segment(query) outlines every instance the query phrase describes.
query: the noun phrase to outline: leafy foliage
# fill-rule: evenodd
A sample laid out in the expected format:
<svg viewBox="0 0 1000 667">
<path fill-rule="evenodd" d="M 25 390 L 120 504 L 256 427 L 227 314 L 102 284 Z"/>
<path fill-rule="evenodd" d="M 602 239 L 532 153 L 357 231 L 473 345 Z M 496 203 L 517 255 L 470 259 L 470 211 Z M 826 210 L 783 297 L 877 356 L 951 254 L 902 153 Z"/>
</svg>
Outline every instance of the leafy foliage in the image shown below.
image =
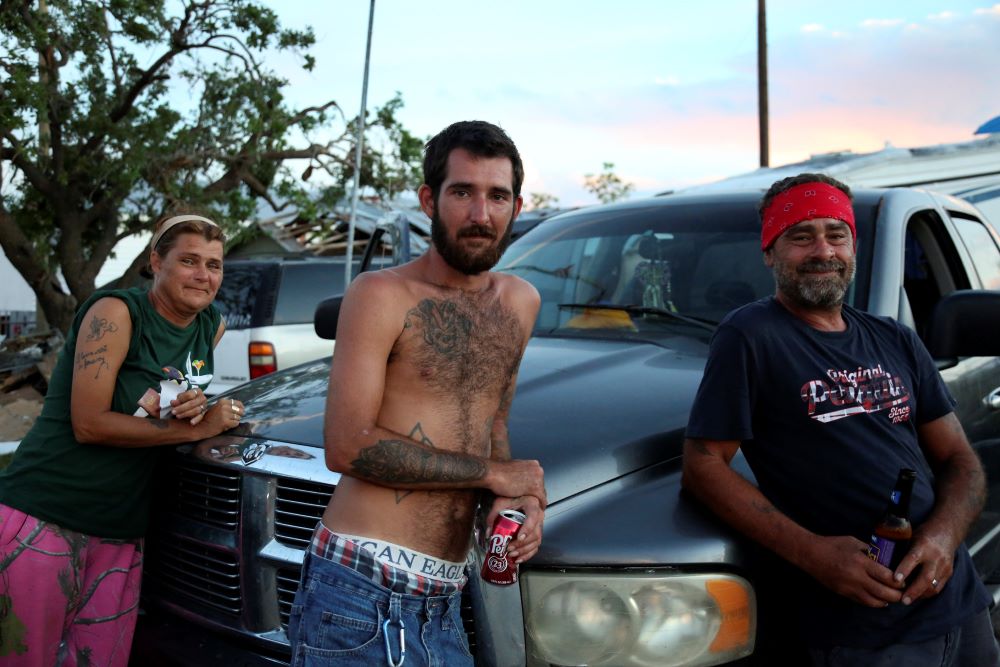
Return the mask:
<svg viewBox="0 0 1000 667">
<path fill-rule="evenodd" d="M 559 202 L 559 198 L 551 194 L 542 192 L 534 192 L 529 194 L 528 201 L 527 210 L 537 210 L 542 209 L 555 208 Z"/>
<path fill-rule="evenodd" d="M 604 162 L 602 171 L 599 175 L 589 174 L 585 175 L 584 187 L 596 197 L 603 204 L 610 203 L 628 197 L 634 189 L 634 184 L 625 182 L 613 172 L 614 162 Z"/>
<path fill-rule="evenodd" d="M 304 109 L 291 108 L 283 96 L 289 82 L 263 66 L 266 59 L 284 51 L 297 55 L 304 71 L 316 65 L 308 50 L 314 43 L 313 31 L 284 29 L 272 10 L 251 0 L 3 0 L 0 4 L 0 195 L 0 245 L 37 295 L 48 321 L 66 331 L 76 305 L 94 292 L 94 279 L 118 240 L 147 230 L 160 214 L 180 206 L 204 210 L 235 232 L 240 221 L 255 218 L 261 199 L 276 211 L 292 205 L 308 216 L 342 199 L 353 180 L 356 117 L 348 120 L 333 99 Z M 369 193 L 385 198 L 418 184 L 421 141 L 403 129 L 396 117 L 403 103 L 398 94 L 369 117 L 360 181 Z M 144 260 L 138 256 L 124 280 L 134 277 Z M 68 289 L 67 294 L 55 276 L 60 270 Z"/>
</svg>

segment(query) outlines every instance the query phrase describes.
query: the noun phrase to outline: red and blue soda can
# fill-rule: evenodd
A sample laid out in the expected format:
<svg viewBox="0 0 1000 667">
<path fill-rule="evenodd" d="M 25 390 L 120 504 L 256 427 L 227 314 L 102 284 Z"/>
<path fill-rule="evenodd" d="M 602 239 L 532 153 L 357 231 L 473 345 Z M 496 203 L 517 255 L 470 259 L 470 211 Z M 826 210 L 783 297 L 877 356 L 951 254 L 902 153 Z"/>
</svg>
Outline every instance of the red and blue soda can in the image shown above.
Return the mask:
<svg viewBox="0 0 1000 667">
<path fill-rule="evenodd" d="M 502 510 L 496 518 L 491 535 L 487 542 L 486 552 L 481 575 L 484 581 L 497 585 L 509 585 L 517 582 L 518 576 L 517 564 L 513 562 L 506 556 L 510 542 L 515 538 L 526 518 L 524 513 L 514 510 Z"/>
</svg>

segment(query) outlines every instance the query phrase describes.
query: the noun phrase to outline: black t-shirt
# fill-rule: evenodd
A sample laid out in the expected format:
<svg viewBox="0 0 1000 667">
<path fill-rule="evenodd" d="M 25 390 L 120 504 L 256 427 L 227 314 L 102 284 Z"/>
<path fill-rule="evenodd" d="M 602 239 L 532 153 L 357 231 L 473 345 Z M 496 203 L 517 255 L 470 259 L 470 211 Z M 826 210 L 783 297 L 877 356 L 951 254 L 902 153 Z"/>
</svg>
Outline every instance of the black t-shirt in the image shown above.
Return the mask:
<svg viewBox="0 0 1000 667">
<path fill-rule="evenodd" d="M 691 413 L 686 435 L 691 438 L 738 441 L 763 493 L 782 513 L 819 535 L 851 535 L 866 542 L 880 518 L 900 467 L 917 470 L 910 515 L 915 527 L 925 520 L 934 507 L 933 475 L 918 444 L 917 427 L 952 412 L 955 403 L 916 333 L 891 319 L 873 316 L 845 306 L 842 313 L 848 328 L 842 332 L 819 332 L 787 311 L 772 296 L 737 309 L 723 320 L 714 336 L 705 373 Z M 918 641 L 945 633 L 970 614 L 986 607 L 989 601 L 964 546 L 956 553 L 954 576 L 936 597 L 907 606 L 896 604 L 884 609 L 870 609 L 837 595 L 810 579 L 805 587 L 795 587 L 808 644 L 871 647 Z"/>
</svg>

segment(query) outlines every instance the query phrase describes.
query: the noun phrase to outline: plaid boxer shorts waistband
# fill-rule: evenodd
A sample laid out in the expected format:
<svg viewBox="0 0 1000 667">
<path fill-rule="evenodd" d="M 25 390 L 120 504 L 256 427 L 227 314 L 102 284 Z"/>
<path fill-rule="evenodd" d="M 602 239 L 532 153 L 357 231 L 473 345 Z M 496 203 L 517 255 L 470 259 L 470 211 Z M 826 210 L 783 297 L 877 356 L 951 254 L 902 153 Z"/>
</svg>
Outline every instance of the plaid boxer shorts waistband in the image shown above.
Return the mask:
<svg viewBox="0 0 1000 667">
<path fill-rule="evenodd" d="M 405 571 L 387 563 L 379 561 L 371 551 L 352 542 L 331 531 L 321 523 L 315 529 L 310 545 L 310 550 L 313 555 L 339 564 L 354 570 L 378 585 L 400 594 L 430 596 L 447 596 L 461 590 L 468 579 L 463 576 L 458 582 L 438 579 Z"/>
</svg>

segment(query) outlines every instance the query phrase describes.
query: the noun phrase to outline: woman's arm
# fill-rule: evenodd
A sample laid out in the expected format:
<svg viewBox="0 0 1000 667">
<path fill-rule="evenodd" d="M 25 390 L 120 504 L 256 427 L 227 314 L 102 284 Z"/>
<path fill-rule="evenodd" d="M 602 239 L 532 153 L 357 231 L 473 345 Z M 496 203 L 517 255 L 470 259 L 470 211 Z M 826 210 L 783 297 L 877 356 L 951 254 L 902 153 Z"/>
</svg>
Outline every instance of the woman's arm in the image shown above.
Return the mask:
<svg viewBox="0 0 1000 667">
<path fill-rule="evenodd" d="M 132 332 L 132 323 L 126 304 L 117 298 L 103 298 L 94 303 L 85 315 L 77 339 L 73 360 L 74 365 L 71 394 L 71 421 L 75 437 L 79 442 L 124 447 L 144 447 L 194 441 L 216 435 L 239 424 L 239 415 L 229 403 L 213 405 L 197 423 L 183 419 L 140 418 L 111 411 L 112 399 L 118 374 L 127 355 Z"/>
</svg>

